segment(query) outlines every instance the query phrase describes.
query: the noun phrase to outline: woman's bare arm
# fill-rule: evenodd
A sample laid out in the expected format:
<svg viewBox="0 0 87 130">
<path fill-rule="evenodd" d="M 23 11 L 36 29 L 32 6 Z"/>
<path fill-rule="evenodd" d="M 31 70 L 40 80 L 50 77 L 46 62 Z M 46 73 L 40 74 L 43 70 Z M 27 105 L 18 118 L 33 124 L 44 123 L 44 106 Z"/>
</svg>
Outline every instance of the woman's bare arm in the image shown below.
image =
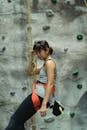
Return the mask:
<svg viewBox="0 0 87 130">
<path fill-rule="evenodd" d="M 42 66 L 38 67 L 35 65 L 34 60 L 35 54 L 32 50 L 30 57 L 28 69 L 27 71 L 30 76 L 37 74 L 39 74 L 40 70 L 41 70 Z"/>
<path fill-rule="evenodd" d="M 50 97 L 52 93 L 52 89 L 54 85 L 54 82 L 55 78 L 54 80 L 55 74 L 55 67 L 56 67 L 55 63 L 51 60 L 49 61 L 47 61 L 46 66 L 47 74 L 48 82 L 47 80 L 47 85 L 44 98 L 42 104 L 40 111 L 40 113 L 42 116 L 46 115 L 46 107 Z"/>
<path fill-rule="evenodd" d="M 54 85 L 55 75 L 55 67 L 56 67 L 54 62 L 51 60 L 49 62 L 48 60 L 46 65 L 47 77 L 47 85 L 45 95 L 43 102 L 43 104 L 46 103 L 46 105 L 49 100 L 50 96 L 52 93 L 52 89 Z"/>
</svg>

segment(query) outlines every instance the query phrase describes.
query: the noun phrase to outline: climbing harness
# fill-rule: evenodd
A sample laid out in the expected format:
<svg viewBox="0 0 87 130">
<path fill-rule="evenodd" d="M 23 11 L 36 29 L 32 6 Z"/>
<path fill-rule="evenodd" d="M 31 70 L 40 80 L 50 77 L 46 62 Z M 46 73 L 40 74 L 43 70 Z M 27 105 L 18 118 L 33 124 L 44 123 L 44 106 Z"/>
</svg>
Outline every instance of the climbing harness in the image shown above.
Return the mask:
<svg viewBox="0 0 87 130">
<path fill-rule="evenodd" d="M 38 85 L 40 86 L 38 87 L 44 87 L 44 90 L 47 86 L 47 84 L 45 83 L 41 83 L 41 82 L 37 80 L 33 82 L 35 83 L 32 84 L 32 88 L 33 88 L 32 91 L 33 91 L 32 96 L 32 100 L 35 110 L 38 110 L 40 108 L 41 104 L 39 98 L 39 97 L 36 93 L 35 91 L 35 86 Z M 52 92 L 53 94 L 55 91 L 55 87 L 53 85 Z M 34 86 L 34 87 L 33 87 L 33 86 Z"/>
<path fill-rule="evenodd" d="M 31 13 L 30 0 L 27 0 L 27 7 L 28 13 L 27 11 L 28 15 L 28 21 L 29 25 L 28 29 L 29 35 L 28 34 L 29 42 L 29 49 L 30 47 L 29 54 L 29 58 L 31 59 L 29 59 L 33 64 L 34 62 L 34 57 L 31 57 L 31 52 L 30 51 L 32 48 L 32 34 L 31 21 Z M 36 117 L 32 117 L 31 119 L 32 125 L 33 123 L 34 125 L 36 123 L 35 118 Z M 34 74 L 30 79 L 29 82 L 29 86 L 31 86 L 32 79 L 34 78 Z M 33 125 L 32 126 L 32 130 L 36 130 L 36 125 L 33 126 Z M 28 87 L 28 89 L 29 89 L 29 88 Z"/>
<path fill-rule="evenodd" d="M 32 84 L 32 89 L 33 87 L 32 92 L 33 90 L 32 96 L 32 100 L 34 107 L 36 111 L 40 109 L 41 106 L 40 97 L 36 94 L 35 89 L 36 86 L 39 85 L 39 87 L 44 87 L 45 90 L 47 86 L 47 84 L 45 83 L 43 83 L 37 80 L 33 82 L 35 83 Z M 59 102 L 55 101 L 53 105 L 51 105 L 49 101 L 47 104 L 47 108 L 48 107 L 52 109 L 52 113 L 56 116 L 60 116 L 59 115 L 63 114 L 64 108 Z M 53 86 L 52 91 L 51 93 L 54 94 L 55 90 L 55 86 Z"/>
</svg>

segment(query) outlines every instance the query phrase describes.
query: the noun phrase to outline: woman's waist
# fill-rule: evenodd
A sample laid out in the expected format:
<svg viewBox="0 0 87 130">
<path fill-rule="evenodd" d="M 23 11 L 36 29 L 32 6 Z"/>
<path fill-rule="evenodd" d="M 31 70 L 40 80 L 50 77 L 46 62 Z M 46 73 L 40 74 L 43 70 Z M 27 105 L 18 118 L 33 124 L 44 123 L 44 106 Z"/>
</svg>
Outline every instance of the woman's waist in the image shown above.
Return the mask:
<svg viewBox="0 0 87 130">
<path fill-rule="evenodd" d="M 38 80 L 36 80 L 36 84 L 43 84 L 44 85 L 48 83 Z"/>
<path fill-rule="evenodd" d="M 46 89 L 48 87 L 47 83 L 42 82 L 38 80 L 35 81 L 36 85 L 36 88 L 42 87 Z M 55 85 L 53 85 L 52 89 L 52 93 L 56 92 L 55 91 Z"/>
</svg>

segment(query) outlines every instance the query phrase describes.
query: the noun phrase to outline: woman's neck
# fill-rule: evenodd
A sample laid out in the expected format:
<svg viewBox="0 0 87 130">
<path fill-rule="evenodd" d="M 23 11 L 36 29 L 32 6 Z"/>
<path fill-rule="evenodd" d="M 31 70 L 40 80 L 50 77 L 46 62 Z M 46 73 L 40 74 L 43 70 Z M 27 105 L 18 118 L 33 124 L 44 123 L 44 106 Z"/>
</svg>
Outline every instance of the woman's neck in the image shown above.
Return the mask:
<svg viewBox="0 0 87 130">
<path fill-rule="evenodd" d="M 45 61 L 46 61 L 50 58 L 52 57 L 49 55 L 48 55 Z"/>
</svg>

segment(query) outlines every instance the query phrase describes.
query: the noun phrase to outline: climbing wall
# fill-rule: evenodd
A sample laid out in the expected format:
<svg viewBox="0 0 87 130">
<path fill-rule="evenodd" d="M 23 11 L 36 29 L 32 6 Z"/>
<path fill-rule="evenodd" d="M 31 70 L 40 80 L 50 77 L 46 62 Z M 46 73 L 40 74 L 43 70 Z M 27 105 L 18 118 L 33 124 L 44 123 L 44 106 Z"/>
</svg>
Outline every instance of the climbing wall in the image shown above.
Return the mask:
<svg viewBox="0 0 87 130">
<path fill-rule="evenodd" d="M 27 28 L 27 23 L 26 6 L 24 9 L 23 1 L 14 0 L 16 1 L 10 0 L 4 0 L 6 1 L 0 0 L 0 116 L 1 114 L 0 121 L 0 130 L 4 130 L 10 117 L 14 111 L 20 103 L 25 97 L 29 92 L 27 90 L 27 86 L 29 86 L 28 81 L 29 78 L 26 72 L 27 67 L 28 63 L 28 47 Z"/>
<path fill-rule="evenodd" d="M 28 23 L 28 16 L 29 10 L 27 10 L 28 6 L 26 0 L 0 0 L 0 130 L 4 130 L 8 123 L 11 116 L 18 106 L 31 90 L 30 84 L 32 79 L 28 76 L 27 71 L 28 64 L 29 60 L 29 30 L 31 25 L 32 31 L 32 38 L 33 42 L 36 40 L 47 40 L 54 50 L 53 58 L 55 58 L 57 63 L 58 74 L 57 85 L 57 99 L 61 101 L 65 109 L 63 114 L 57 117 L 53 116 L 51 108 L 47 110 L 47 115 L 44 117 L 40 117 L 39 112 L 34 116 L 34 121 L 30 120 L 25 124 L 26 130 L 56 130 L 87 130 L 87 24 L 86 26 L 87 20 L 87 0 L 45 0 L 31 0 L 31 23 L 32 24 Z M 37 61 L 37 64 L 40 64 L 41 61 Z"/>
</svg>

